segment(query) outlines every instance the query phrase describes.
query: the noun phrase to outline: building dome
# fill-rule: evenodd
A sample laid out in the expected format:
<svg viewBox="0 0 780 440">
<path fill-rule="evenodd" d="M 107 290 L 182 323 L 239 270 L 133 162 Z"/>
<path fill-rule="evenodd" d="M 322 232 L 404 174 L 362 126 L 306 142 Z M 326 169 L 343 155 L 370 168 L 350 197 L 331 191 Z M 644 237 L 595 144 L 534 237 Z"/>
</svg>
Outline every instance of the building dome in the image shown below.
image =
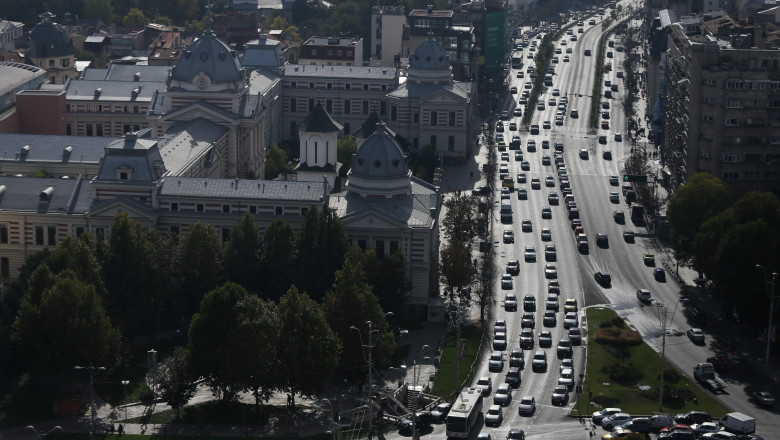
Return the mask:
<svg viewBox="0 0 780 440">
<path fill-rule="evenodd" d="M 58 57 L 66 57 L 75 54 L 75 47 L 68 36 L 67 31 L 52 21 L 56 16 L 48 12 L 40 14 L 41 20 L 32 30 L 30 34 L 29 47 L 29 57 L 35 59 Z"/>
<path fill-rule="evenodd" d="M 205 34 L 194 42 L 182 55 L 172 70 L 171 76 L 173 80 L 190 83 L 194 81 L 195 77 L 202 73 L 209 77 L 211 84 L 224 84 L 243 81 L 244 72 L 237 58 L 228 46 L 217 38 L 209 28 Z"/>
<path fill-rule="evenodd" d="M 433 34 L 429 33 L 427 39 L 421 43 L 413 53 L 409 61 L 411 69 L 426 70 L 445 70 L 449 71 L 449 60 L 448 56 L 440 43 L 433 39 Z"/>
<path fill-rule="evenodd" d="M 380 121 L 376 127 L 376 131 L 363 142 L 355 155 L 348 177 L 347 187 L 350 192 L 357 193 L 363 196 L 379 196 L 390 197 L 401 194 L 408 194 L 410 190 L 410 173 L 407 167 L 405 157 L 398 143 L 388 132 L 384 123 Z"/>
</svg>

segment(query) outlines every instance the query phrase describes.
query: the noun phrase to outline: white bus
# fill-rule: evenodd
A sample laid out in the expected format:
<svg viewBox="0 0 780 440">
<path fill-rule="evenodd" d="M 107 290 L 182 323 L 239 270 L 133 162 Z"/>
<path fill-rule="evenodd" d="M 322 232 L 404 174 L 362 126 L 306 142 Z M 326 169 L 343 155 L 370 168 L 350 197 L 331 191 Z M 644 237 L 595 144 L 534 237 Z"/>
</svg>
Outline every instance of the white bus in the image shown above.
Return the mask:
<svg viewBox="0 0 780 440">
<path fill-rule="evenodd" d="M 446 424 L 446 433 L 448 438 L 468 438 L 482 414 L 483 402 L 481 391 L 474 388 L 467 388 L 462 390 L 451 409 L 447 417 Z"/>
</svg>

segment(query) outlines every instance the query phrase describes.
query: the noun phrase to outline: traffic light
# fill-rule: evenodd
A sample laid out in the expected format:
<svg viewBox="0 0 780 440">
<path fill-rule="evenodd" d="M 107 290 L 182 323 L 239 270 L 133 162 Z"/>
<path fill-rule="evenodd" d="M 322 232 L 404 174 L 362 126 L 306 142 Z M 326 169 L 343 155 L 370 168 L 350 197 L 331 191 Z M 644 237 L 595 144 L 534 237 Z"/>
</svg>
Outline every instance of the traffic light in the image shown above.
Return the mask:
<svg viewBox="0 0 780 440">
<path fill-rule="evenodd" d="M 647 182 L 647 176 L 643 175 L 624 175 L 623 180 L 625 182 Z"/>
</svg>

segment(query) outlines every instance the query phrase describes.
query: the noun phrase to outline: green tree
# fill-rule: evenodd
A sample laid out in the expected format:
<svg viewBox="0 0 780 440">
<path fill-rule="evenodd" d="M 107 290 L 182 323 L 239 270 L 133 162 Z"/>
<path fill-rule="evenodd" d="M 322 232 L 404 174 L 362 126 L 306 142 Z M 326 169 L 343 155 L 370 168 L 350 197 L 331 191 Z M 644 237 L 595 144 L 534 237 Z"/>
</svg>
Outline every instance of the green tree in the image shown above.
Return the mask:
<svg viewBox="0 0 780 440">
<path fill-rule="evenodd" d="M 427 144 L 421 148 L 417 161 L 417 166 L 415 176 L 420 179 L 432 183 L 437 161 L 434 146 Z"/>
<path fill-rule="evenodd" d="M 446 213 L 442 223 L 445 236 L 449 242 L 467 243 L 477 236 L 478 231 L 477 208 L 477 197 L 463 193 L 456 193 L 448 198 L 444 203 Z"/>
<path fill-rule="evenodd" d="M 338 338 L 328 325 L 324 312 L 318 304 L 305 293 L 300 293 L 294 285 L 281 299 L 278 309 L 280 335 L 278 347 L 278 362 L 284 367 L 279 369 L 280 376 L 279 389 L 291 395 L 293 408 L 296 394 L 306 397 L 314 395 L 322 390 L 326 377 L 337 364 L 341 350 Z"/>
<path fill-rule="evenodd" d="M 221 246 L 219 237 L 213 225 L 207 225 L 197 222 L 189 228 L 187 234 L 182 237 L 179 244 L 180 261 L 177 271 L 182 281 L 181 286 L 182 290 L 180 294 L 183 299 L 182 303 L 184 316 L 189 316 L 197 310 L 204 294 L 216 288 L 220 280 L 221 268 Z"/>
<path fill-rule="evenodd" d="M 231 363 L 231 367 L 236 370 L 234 374 L 242 388 L 251 392 L 255 399 L 256 406 L 260 407 L 263 401 L 267 402 L 273 394 L 278 385 L 278 376 L 281 365 L 276 354 L 279 346 L 280 328 L 279 316 L 276 303 L 262 300 L 254 296 L 246 296 L 237 302 L 236 309 L 238 324 L 234 347 L 236 361 Z"/>
<path fill-rule="evenodd" d="M 704 222 L 710 218 L 726 209 L 732 203 L 729 189 L 721 180 L 708 173 L 697 173 L 686 183 L 679 188 L 669 199 L 668 203 L 667 218 L 671 228 L 673 245 L 678 258 L 684 261 L 690 259 L 694 254 L 693 243 L 696 235 Z"/>
<path fill-rule="evenodd" d="M 260 243 L 259 238 L 259 229 L 254 222 L 254 216 L 248 212 L 243 215 L 240 223 L 230 227 L 230 241 L 225 245 L 224 262 L 225 276 L 229 280 L 239 284 L 252 291 L 257 289 L 258 280 Z"/>
<path fill-rule="evenodd" d="M 342 365 L 347 366 L 359 365 L 364 363 L 364 352 L 360 334 L 350 329 L 354 327 L 360 329 L 364 334 L 367 330 L 365 323 L 370 320 L 375 325 L 373 329 L 379 331 L 371 336 L 376 343 L 373 353 L 377 367 L 388 367 L 396 347 L 393 335 L 389 330 L 388 323 L 379 301 L 368 282 L 362 263 L 363 257 L 361 250 L 353 248 L 348 253 L 343 266 L 336 274 L 336 280 L 333 286 L 333 290 L 327 292 L 322 304 L 325 315 L 329 325 L 339 338 L 343 346 Z M 369 341 L 366 333 L 364 340 Z"/>
<path fill-rule="evenodd" d="M 197 389 L 196 377 L 192 375 L 189 363 L 189 354 L 186 348 L 182 347 L 177 347 L 167 359 L 161 363 L 156 376 L 157 390 L 161 399 L 167 403 L 170 407 L 176 410 L 176 420 L 180 415 L 180 409 L 188 403 L 190 399 L 194 396 Z"/>
<path fill-rule="evenodd" d="M 341 163 L 342 167 L 340 170 L 340 176 L 345 178 L 352 164 L 353 157 L 357 150 L 356 140 L 351 134 L 338 139 L 337 148 L 337 161 Z"/>
<path fill-rule="evenodd" d="M 276 178 L 280 173 L 287 173 L 290 171 L 288 165 L 288 156 L 285 150 L 281 149 L 278 145 L 274 144 L 266 151 L 265 166 L 265 178 L 271 180 Z"/>
<path fill-rule="evenodd" d="M 342 267 L 347 249 L 349 245 L 349 240 L 341 222 L 334 212 L 326 206 L 319 209 L 314 205 L 307 211 L 296 241 L 296 253 L 295 266 L 297 270 L 296 281 L 303 291 L 307 293 L 316 300 L 321 300 L 329 286 L 333 285 L 336 271 Z"/>
<path fill-rule="evenodd" d="M 125 26 L 138 27 L 145 26 L 149 21 L 145 15 L 144 15 L 143 11 L 137 8 L 131 8 L 127 14 L 122 18 L 122 24 Z"/>
<path fill-rule="evenodd" d="M 294 265 L 296 240 L 295 233 L 291 225 L 278 217 L 266 228 L 263 240 L 263 250 L 261 260 L 263 283 L 262 290 L 265 298 L 276 300 L 282 296 L 293 282 L 295 272 Z"/>
<path fill-rule="evenodd" d="M 456 293 L 460 294 L 463 288 L 471 284 L 474 278 L 475 270 L 470 251 L 466 244 L 459 242 L 453 242 L 441 249 L 440 258 L 440 267 L 439 269 L 441 280 L 446 286 L 451 297 Z"/>
<path fill-rule="evenodd" d="M 202 13 L 198 0 L 177 0 L 177 7 L 176 9 L 178 22 L 194 20 L 199 18 Z"/>
<path fill-rule="evenodd" d="M 215 394 L 224 400 L 233 400 L 240 389 L 240 378 L 235 376 L 236 369 L 232 365 L 237 361 L 236 357 L 237 353 L 236 345 L 242 342 L 237 339 L 238 327 L 238 318 L 236 314 L 236 307 L 240 300 L 248 296 L 247 291 L 240 285 L 233 283 L 227 283 L 207 293 L 204 297 L 200 307 L 200 311 L 194 315 L 190 324 L 188 349 L 190 354 L 190 364 L 193 374 L 197 377 L 202 377 Z"/>
<path fill-rule="evenodd" d="M 398 314 L 408 298 L 408 292 L 413 288 L 412 283 L 406 272 L 406 263 L 403 251 L 397 250 L 382 258 L 378 258 L 374 249 L 367 249 L 365 253 L 363 266 L 366 272 L 367 279 L 384 310 Z"/>
<path fill-rule="evenodd" d="M 290 25 L 284 17 L 280 15 L 270 15 L 266 17 L 266 29 L 275 30 L 280 30 L 284 31 L 291 40 L 296 41 L 302 41 L 298 26 Z"/>
<path fill-rule="evenodd" d="M 39 296 L 31 291 L 24 298 L 14 324 L 13 337 L 16 349 L 24 363 L 30 370 L 51 378 L 60 378 L 70 373 L 75 365 L 87 365 L 91 364 L 113 370 L 119 363 L 120 332 L 111 322 L 102 305 L 102 299 L 93 286 L 77 278 L 76 274 L 69 270 L 55 276 L 45 264 L 36 270 L 32 278 L 37 280 L 37 288 L 49 285 Z"/>
<path fill-rule="evenodd" d="M 113 8 L 110 0 L 84 0 L 84 7 L 83 12 L 85 18 L 94 18 L 103 20 L 106 23 L 113 23 L 114 21 Z"/>
</svg>

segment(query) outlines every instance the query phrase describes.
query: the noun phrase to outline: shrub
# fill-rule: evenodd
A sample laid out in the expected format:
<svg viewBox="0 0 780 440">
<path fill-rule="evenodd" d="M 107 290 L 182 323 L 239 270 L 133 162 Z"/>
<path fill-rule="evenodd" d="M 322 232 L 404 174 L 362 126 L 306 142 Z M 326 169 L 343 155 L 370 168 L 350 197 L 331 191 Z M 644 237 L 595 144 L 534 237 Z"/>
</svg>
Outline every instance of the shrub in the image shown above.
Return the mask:
<svg viewBox="0 0 780 440">
<path fill-rule="evenodd" d="M 621 401 L 617 398 L 612 396 L 596 395 L 591 400 L 594 405 L 605 408 L 618 406 Z"/>
<path fill-rule="evenodd" d="M 621 329 L 625 328 L 625 322 L 621 317 L 617 316 L 615 316 L 611 321 L 611 322 L 615 328 Z"/>
<path fill-rule="evenodd" d="M 608 375 L 611 380 L 619 384 L 627 386 L 631 386 L 637 383 L 643 376 L 641 371 L 631 365 L 612 364 L 608 366 L 603 367 L 602 372 Z"/>
<path fill-rule="evenodd" d="M 599 328 L 609 328 L 614 326 L 609 322 L 607 321 L 602 321 L 596 326 Z"/>
<path fill-rule="evenodd" d="M 681 373 L 675 368 L 671 366 L 666 366 L 664 369 L 664 382 L 667 384 L 675 384 L 679 383 L 682 378 Z M 660 380 L 660 370 L 656 377 Z"/>
<path fill-rule="evenodd" d="M 625 346 L 632 346 L 641 344 L 642 338 L 638 332 L 630 329 L 622 329 L 611 327 L 599 328 L 594 335 L 594 340 L 599 343 L 604 345 Z"/>
</svg>

